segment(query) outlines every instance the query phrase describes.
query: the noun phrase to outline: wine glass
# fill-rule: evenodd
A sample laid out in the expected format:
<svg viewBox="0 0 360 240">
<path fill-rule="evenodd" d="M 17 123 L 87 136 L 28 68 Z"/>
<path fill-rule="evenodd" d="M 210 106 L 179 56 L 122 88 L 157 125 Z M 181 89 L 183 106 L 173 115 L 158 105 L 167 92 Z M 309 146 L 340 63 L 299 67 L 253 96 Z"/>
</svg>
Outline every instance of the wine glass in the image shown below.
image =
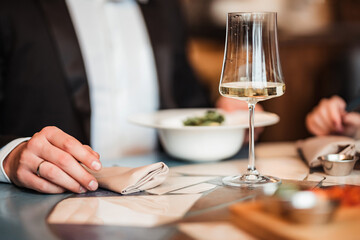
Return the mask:
<svg viewBox="0 0 360 240">
<path fill-rule="evenodd" d="M 259 187 L 269 183 L 280 184 L 281 180 L 275 177 L 262 175 L 255 169 L 254 138 L 254 110 L 257 102 L 280 96 L 285 92 L 285 85 L 283 79 L 278 51 L 277 30 L 277 16 L 275 12 L 259 12 L 251 13 L 236 12 L 232 13 L 228 13 L 226 31 L 227 32 L 223 65 L 219 89 L 220 94 L 226 97 L 232 98 L 248 102 L 249 114 L 249 162 L 246 174 L 235 176 L 230 176 L 223 179 L 223 184 L 237 187 L 244 186 Z"/>
</svg>

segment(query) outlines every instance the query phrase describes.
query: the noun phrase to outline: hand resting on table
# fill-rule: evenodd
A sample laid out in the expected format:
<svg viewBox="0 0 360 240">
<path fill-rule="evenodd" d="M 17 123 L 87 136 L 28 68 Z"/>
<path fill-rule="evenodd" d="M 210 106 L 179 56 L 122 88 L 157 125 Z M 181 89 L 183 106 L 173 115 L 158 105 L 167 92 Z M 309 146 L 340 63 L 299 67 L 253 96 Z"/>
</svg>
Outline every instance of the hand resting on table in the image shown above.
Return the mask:
<svg viewBox="0 0 360 240">
<path fill-rule="evenodd" d="M 21 143 L 7 156 L 4 162 L 4 170 L 14 184 L 18 186 L 28 188 L 45 193 L 61 193 L 67 190 L 77 193 L 82 193 L 88 190 L 93 191 L 98 188 L 98 183 L 94 176 L 85 170 L 80 164 L 81 163 L 90 169 L 97 171 L 101 169 L 101 164 L 99 158 L 99 154 L 94 151 L 88 146 L 82 144 L 77 140 L 56 127 L 45 127 L 39 132 L 35 134 L 29 141 Z"/>
</svg>

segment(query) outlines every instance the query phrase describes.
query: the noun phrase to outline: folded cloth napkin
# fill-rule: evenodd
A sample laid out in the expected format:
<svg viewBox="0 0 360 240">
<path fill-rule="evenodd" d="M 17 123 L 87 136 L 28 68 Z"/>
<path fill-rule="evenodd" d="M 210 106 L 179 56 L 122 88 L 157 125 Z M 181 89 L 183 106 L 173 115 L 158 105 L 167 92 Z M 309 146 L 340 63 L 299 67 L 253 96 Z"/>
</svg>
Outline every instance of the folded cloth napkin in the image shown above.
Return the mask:
<svg viewBox="0 0 360 240">
<path fill-rule="evenodd" d="M 317 157 L 329 154 L 339 154 L 337 153 L 348 155 L 355 155 L 355 152 L 359 152 L 359 142 L 357 142 L 353 139 L 348 137 L 342 136 L 322 136 L 318 137 L 314 137 L 308 138 L 304 140 L 300 140 L 296 142 L 296 146 L 303 156 L 307 162 L 310 167 L 316 167 L 321 165 L 321 161 Z"/>
<path fill-rule="evenodd" d="M 100 187 L 117 192 L 123 194 L 128 194 L 137 192 L 153 188 L 159 185 L 164 182 L 167 176 L 169 169 L 167 165 L 162 162 L 158 162 L 153 164 L 135 168 L 121 167 L 106 167 L 97 172 L 87 169 L 92 175 L 94 175 L 98 182 Z"/>
</svg>

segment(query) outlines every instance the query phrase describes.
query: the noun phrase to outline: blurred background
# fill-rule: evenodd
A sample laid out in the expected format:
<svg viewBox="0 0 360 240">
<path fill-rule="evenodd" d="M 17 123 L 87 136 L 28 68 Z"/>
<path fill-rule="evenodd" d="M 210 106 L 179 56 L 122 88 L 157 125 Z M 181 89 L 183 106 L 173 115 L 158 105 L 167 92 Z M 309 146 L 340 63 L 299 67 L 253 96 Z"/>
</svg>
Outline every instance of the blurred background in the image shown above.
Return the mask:
<svg viewBox="0 0 360 240">
<path fill-rule="evenodd" d="M 265 11 L 274 11 L 278 12 L 279 47 L 282 67 L 286 85 L 286 91 L 285 95 L 261 103 L 267 111 L 277 113 L 280 117 L 280 123 L 266 128 L 259 141 L 282 141 L 295 140 L 310 136 L 305 127 L 305 116 L 318 102 L 322 98 L 337 94 L 349 101 L 360 94 L 360 0 L 182 0 L 189 31 L 190 39 L 188 48 L 190 59 L 197 74 L 209 86 L 214 100 L 219 97 L 218 88 L 224 54 L 226 17 L 228 12 Z"/>
</svg>

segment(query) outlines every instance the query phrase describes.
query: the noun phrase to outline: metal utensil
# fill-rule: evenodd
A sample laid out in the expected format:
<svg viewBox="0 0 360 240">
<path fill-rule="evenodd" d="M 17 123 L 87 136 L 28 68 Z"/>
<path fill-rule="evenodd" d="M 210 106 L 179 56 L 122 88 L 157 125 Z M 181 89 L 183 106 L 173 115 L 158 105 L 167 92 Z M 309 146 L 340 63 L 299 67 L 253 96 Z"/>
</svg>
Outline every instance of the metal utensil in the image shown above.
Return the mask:
<svg viewBox="0 0 360 240">
<path fill-rule="evenodd" d="M 356 156 L 347 155 L 339 154 L 329 154 L 327 155 L 321 156 L 318 158 L 321 162 L 324 170 L 326 174 L 334 176 L 345 176 L 350 174 L 353 169 L 355 164 L 358 159 Z"/>
<path fill-rule="evenodd" d="M 264 210 L 270 213 L 278 216 L 295 223 L 312 225 L 313 224 L 323 224 L 327 223 L 331 220 L 336 209 L 338 205 L 337 202 L 326 198 L 311 191 L 300 191 L 286 190 L 285 195 L 283 190 L 281 195 L 268 196 L 264 198 Z"/>
</svg>

